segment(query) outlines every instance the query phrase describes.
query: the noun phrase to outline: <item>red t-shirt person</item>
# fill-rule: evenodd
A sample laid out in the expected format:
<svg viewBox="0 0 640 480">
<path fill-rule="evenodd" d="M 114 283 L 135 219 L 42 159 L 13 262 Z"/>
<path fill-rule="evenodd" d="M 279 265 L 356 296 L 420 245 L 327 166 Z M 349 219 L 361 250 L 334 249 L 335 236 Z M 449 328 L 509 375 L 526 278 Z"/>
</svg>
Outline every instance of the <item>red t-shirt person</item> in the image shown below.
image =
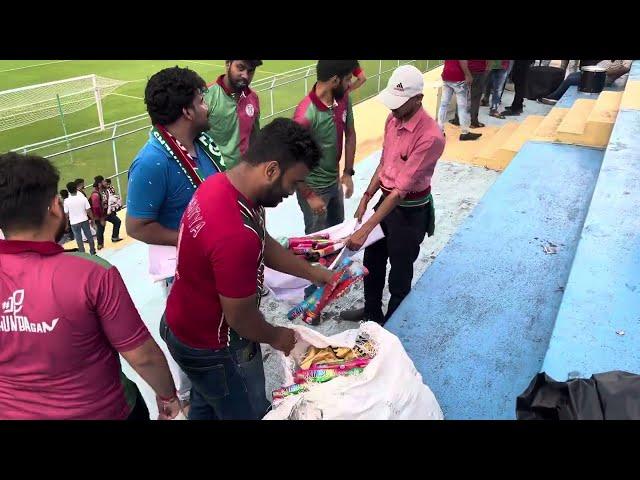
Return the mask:
<svg viewBox="0 0 640 480">
<path fill-rule="evenodd" d="M 151 338 L 132 301 L 117 269 L 99 257 L 75 253 L 65 253 L 62 247 L 53 242 L 14 241 L 0 240 L 0 419 L 127 419 L 135 403 L 136 387 L 122 375 L 118 353 L 133 350 Z"/>
<path fill-rule="evenodd" d="M 231 298 L 245 298 L 257 293 L 262 286 L 264 275 L 264 262 L 265 224 L 263 207 L 256 207 L 233 186 L 224 173 L 209 178 L 197 189 L 182 218 L 179 232 L 177 266 L 174 284 L 167 302 L 166 321 L 171 331 L 182 343 L 195 348 L 221 349 L 226 347 L 239 338 L 226 322 L 219 295 Z M 261 295 L 256 295 L 258 303 Z"/>
</svg>

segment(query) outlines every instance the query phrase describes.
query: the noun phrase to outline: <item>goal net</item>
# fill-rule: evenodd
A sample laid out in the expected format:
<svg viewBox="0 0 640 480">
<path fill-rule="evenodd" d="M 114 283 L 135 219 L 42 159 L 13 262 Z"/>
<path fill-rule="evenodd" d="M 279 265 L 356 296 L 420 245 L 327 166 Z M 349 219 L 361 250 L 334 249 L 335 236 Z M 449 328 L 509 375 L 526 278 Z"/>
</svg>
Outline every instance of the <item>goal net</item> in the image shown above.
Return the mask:
<svg viewBox="0 0 640 480">
<path fill-rule="evenodd" d="M 13 89 L 0 92 L 0 131 L 4 131 L 33 123 L 42 120 L 59 116 L 61 111 L 66 115 L 85 109 L 93 105 L 97 105 L 99 123 L 102 128 L 104 124 L 102 112 L 102 100 L 116 89 L 128 82 L 94 75 L 88 75 L 68 79 Z"/>
</svg>

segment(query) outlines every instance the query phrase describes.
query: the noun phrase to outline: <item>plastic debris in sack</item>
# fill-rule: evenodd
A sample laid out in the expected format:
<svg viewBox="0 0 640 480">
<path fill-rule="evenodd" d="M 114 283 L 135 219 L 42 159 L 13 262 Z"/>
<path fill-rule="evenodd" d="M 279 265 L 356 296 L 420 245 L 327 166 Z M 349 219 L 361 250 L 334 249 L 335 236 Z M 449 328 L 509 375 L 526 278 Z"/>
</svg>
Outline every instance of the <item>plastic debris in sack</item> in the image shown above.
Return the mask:
<svg viewBox="0 0 640 480">
<path fill-rule="evenodd" d="M 362 373 L 364 367 L 369 363 L 370 359 L 366 358 L 357 358 L 352 360 L 332 362 L 333 363 L 315 365 L 308 369 L 301 369 L 295 372 L 294 377 L 294 381 L 298 384 L 309 382 L 323 383 L 341 375 L 350 375 Z"/>
<path fill-rule="evenodd" d="M 288 319 L 292 320 L 300 316 L 305 323 L 312 325 L 318 325 L 320 320 L 320 315 L 324 308 L 330 303 L 345 294 L 347 289 L 367 275 L 369 271 L 363 266 L 353 262 L 351 258 L 346 257 L 334 268 L 335 272 L 330 282 L 321 287 L 316 290 L 302 302 L 288 312 Z"/>
</svg>

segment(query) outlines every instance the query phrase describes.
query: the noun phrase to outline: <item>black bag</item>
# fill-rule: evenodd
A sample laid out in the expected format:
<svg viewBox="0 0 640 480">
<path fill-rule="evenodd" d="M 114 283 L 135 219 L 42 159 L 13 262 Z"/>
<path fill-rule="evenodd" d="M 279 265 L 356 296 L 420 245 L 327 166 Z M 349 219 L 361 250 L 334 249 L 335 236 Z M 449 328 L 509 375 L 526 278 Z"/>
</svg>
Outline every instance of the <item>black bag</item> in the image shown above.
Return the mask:
<svg viewBox="0 0 640 480">
<path fill-rule="evenodd" d="M 548 66 L 531 66 L 529 72 L 527 82 L 527 93 L 526 98 L 532 100 L 545 97 L 557 89 L 564 79 L 565 77 L 565 70 L 561 68 Z"/>
<path fill-rule="evenodd" d="M 519 420 L 633 420 L 640 419 L 640 376 L 620 370 L 592 375 L 591 379 L 573 379 L 566 382 L 557 382 L 544 373 L 537 374 L 528 387 L 516 400 L 516 415 Z"/>
</svg>

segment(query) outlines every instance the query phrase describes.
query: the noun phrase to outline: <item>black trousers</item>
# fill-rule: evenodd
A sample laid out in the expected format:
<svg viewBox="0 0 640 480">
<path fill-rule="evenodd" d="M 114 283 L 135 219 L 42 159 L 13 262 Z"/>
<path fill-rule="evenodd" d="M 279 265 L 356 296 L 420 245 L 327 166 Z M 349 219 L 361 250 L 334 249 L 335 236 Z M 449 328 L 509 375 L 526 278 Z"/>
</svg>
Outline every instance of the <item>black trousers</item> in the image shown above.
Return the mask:
<svg viewBox="0 0 640 480">
<path fill-rule="evenodd" d="M 523 101 L 526 95 L 527 83 L 527 79 L 532 60 L 515 60 L 511 74 L 514 85 L 515 92 L 511 107 L 511 111 L 521 111 L 523 108 Z"/>
<path fill-rule="evenodd" d="M 110 222 L 113 226 L 112 239 L 118 238 L 121 224 L 121 221 L 114 211 L 105 218 L 106 221 L 104 226 L 98 221 L 96 222 L 97 238 L 98 245 L 104 245 L 104 233 L 106 226 L 106 222 Z"/>
<path fill-rule="evenodd" d="M 473 81 L 470 92 L 469 110 L 471 123 L 473 125 L 478 123 L 478 119 L 480 104 L 484 89 L 487 82 L 487 72 L 482 72 L 480 73 L 472 73 Z M 457 108 L 454 119 L 458 124 L 459 122 Z"/>
<path fill-rule="evenodd" d="M 370 320 L 384 324 L 397 308 L 410 291 L 413 277 L 413 265 L 419 254 L 421 244 L 425 236 L 432 214 L 430 205 L 416 207 L 397 207 L 380 223 L 386 237 L 367 247 L 364 254 L 364 265 L 370 272 L 364 279 L 365 313 Z M 389 289 L 391 294 L 386 315 L 382 314 L 382 297 L 386 279 L 386 269 L 388 259 L 391 265 L 389 276 Z"/>
</svg>

